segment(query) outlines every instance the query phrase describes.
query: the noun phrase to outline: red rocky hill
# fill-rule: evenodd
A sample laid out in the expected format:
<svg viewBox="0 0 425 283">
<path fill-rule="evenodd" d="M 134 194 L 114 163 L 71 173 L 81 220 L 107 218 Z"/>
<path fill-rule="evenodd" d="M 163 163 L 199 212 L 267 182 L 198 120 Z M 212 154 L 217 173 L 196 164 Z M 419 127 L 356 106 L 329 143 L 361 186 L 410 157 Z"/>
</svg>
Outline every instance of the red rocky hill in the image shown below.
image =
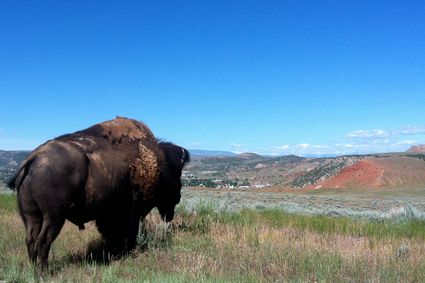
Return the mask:
<svg viewBox="0 0 425 283">
<path fill-rule="evenodd" d="M 367 157 L 363 158 L 352 165 L 345 167 L 336 175 L 315 184 L 312 188 L 396 188 L 425 187 L 425 155 L 393 155 L 395 156 L 373 157 Z"/>
<path fill-rule="evenodd" d="M 415 145 L 411 147 L 407 152 L 410 153 L 425 153 L 425 145 Z"/>
</svg>

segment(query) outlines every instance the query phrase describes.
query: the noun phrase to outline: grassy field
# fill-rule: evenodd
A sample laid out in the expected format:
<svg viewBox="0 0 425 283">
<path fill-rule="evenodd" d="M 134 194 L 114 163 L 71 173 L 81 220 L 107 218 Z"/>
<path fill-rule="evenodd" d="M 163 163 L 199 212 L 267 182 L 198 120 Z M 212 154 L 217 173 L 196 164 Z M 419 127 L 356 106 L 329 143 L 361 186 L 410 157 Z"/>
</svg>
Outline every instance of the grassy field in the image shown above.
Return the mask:
<svg viewBox="0 0 425 283">
<path fill-rule="evenodd" d="M 278 209 L 264 208 L 260 210 L 246 209 L 231 212 L 217 209 L 213 206 L 199 203 L 195 209 L 189 210 L 180 205 L 172 226 L 167 229 L 154 213 L 146 222 L 144 232 L 139 239 L 139 248 L 127 257 L 111 260 L 108 265 L 85 259 L 85 254 L 100 238 L 93 224 L 89 224 L 85 231 L 80 232 L 77 227 L 67 223 L 53 246 L 50 257 L 51 271 L 40 278 L 36 276 L 27 260 L 23 226 L 16 211 L 16 200 L 14 195 L 0 195 L 0 281 L 13 282 L 34 282 L 38 280 L 45 282 L 425 282 L 425 221 L 416 219 L 407 219 L 402 221 L 359 219 L 337 217 L 291 214 Z"/>
<path fill-rule="evenodd" d="M 286 189 L 276 188 L 264 189 L 228 190 L 187 188 L 182 190 L 182 197 L 186 207 L 195 207 L 200 203 L 205 202 L 214 203 L 217 208 L 226 210 L 239 211 L 244 208 L 259 209 L 279 209 L 289 213 L 308 215 L 318 215 L 341 216 L 360 219 L 386 220 L 419 219 L 425 220 L 425 188 L 393 189 L 360 189 L 356 190 L 352 189 L 336 189 L 302 190 Z"/>
</svg>

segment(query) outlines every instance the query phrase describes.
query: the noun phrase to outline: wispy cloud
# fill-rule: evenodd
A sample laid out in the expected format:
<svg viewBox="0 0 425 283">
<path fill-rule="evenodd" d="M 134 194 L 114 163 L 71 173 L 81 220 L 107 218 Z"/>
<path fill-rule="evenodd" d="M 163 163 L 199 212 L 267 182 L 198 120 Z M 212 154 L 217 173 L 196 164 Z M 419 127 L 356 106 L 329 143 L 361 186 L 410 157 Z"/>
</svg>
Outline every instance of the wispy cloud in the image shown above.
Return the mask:
<svg viewBox="0 0 425 283">
<path fill-rule="evenodd" d="M 312 147 L 310 144 L 306 143 L 302 143 L 295 146 L 297 148 L 304 149 L 308 149 Z"/>
<path fill-rule="evenodd" d="M 425 133 L 425 126 L 407 126 L 402 128 L 389 130 L 378 129 L 370 130 L 359 130 L 353 131 L 347 134 L 345 138 L 354 139 L 365 139 L 388 138 L 395 138 L 403 136 L 424 135 Z"/>
<path fill-rule="evenodd" d="M 229 150 L 235 153 L 253 152 L 264 155 L 289 155 L 308 156 L 312 155 L 323 156 L 329 156 L 355 154 L 382 153 L 383 152 L 402 152 L 407 150 L 410 146 L 420 144 L 425 144 L 425 126 L 408 126 L 396 129 L 365 129 L 352 131 L 340 137 L 336 137 L 334 142 L 317 144 L 312 140 L 292 144 L 288 143 L 276 144 L 261 148 L 257 148 L 238 142 L 232 142 L 219 150 Z M 188 146 L 192 148 L 206 149 L 207 145 L 197 142 L 193 142 Z"/>
<path fill-rule="evenodd" d="M 286 150 L 290 148 L 290 145 L 284 144 L 286 145 L 275 146 L 274 149 L 277 150 Z"/>
<path fill-rule="evenodd" d="M 189 145 L 190 148 L 197 148 L 202 147 L 202 143 L 198 142 L 191 142 Z"/>
<path fill-rule="evenodd" d="M 412 145 L 425 143 L 425 126 L 407 126 L 402 128 L 386 130 L 384 129 L 362 130 L 358 130 L 350 132 L 341 138 L 341 141 L 328 144 L 314 144 L 306 142 L 297 144 L 286 144 L 273 146 L 260 150 L 262 154 L 281 155 L 293 154 L 298 155 L 335 155 L 360 154 L 386 152 L 401 152 L 406 150 Z"/>
<path fill-rule="evenodd" d="M 382 138 L 389 137 L 391 134 L 388 132 L 380 129 L 377 129 L 373 130 L 359 130 L 353 131 L 347 134 L 346 137 L 351 139 L 366 138 Z"/>
<path fill-rule="evenodd" d="M 399 134 L 400 135 L 421 135 L 425 134 L 425 126 L 407 126 L 395 132 Z"/>
<path fill-rule="evenodd" d="M 263 154 L 274 155 L 287 155 L 291 154 L 298 155 L 332 155 L 341 153 L 341 149 L 348 149 L 350 145 L 325 145 L 315 144 L 317 145 L 306 143 L 299 143 L 301 144 L 287 145 L 288 144 L 283 145 L 271 146 L 267 148 L 263 149 L 259 152 Z"/>
<path fill-rule="evenodd" d="M 420 143 L 416 140 L 401 140 L 403 141 L 399 141 L 398 144 L 401 145 L 414 145 Z"/>
<path fill-rule="evenodd" d="M 250 151 L 248 149 L 245 145 L 237 143 L 231 143 L 230 145 L 232 153 L 233 152 L 238 153 L 242 153 Z"/>
</svg>

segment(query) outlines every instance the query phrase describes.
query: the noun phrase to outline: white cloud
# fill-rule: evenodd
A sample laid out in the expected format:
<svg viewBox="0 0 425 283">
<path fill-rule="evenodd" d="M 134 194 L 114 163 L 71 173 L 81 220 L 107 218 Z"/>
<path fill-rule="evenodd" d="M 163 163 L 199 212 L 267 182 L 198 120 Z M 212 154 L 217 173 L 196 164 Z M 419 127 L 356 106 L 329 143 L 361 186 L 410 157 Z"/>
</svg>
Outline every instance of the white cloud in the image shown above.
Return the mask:
<svg viewBox="0 0 425 283">
<path fill-rule="evenodd" d="M 425 143 L 425 126 L 406 126 L 401 128 L 386 130 L 381 129 L 367 130 L 359 130 L 353 131 L 345 135 L 345 138 L 353 145 L 352 150 L 361 153 L 386 152 L 401 152 L 407 150 L 408 146 Z"/>
<path fill-rule="evenodd" d="M 297 148 L 306 149 L 310 148 L 312 146 L 310 144 L 306 143 L 303 143 L 296 145 Z"/>
<path fill-rule="evenodd" d="M 360 140 L 355 142 L 349 143 L 314 144 L 305 143 L 290 145 L 271 146 L 267 148 L 256 151 L 253 151 L 260 154 L 275 155 L 290 155 L 292 154 L 301 156 L 310 155 L 337 155 L 360 154 L 392 152 L 403 152 L 407 150 L 410 145 L 425 143 L 425 141 L 415 140 L 401 140 L 390 138 L 385 138 L 383 139 L 372 139 Z"/>
<path fill-rule="evenodd" d="M 334 146 L 338 147 L 345 148 L 352 148 L 355 146 L 352 144 L 337 144 Z"/>
<path fill-rule="evenodd" d="M 189 146 L 190 147 L 192 148 L 197 147 L 201 147 L 202 145 L 202 143 L 198 142 L 191 142 Z"/>
<path fill-rule="evenodd" d="M 382 138 L 390 136 L 390 133 L 387 132 L 381 129 L 376 129 L 374 130 L 359 130 L 353 131 L 347 134 L 346 137 L 352 139 L 357 139 L 362 138 L 360 139 L 369 138 Z"/>
<path fill-rule="evenodd" d="M 401 145 L 414 145 L 420 143 L 416 140 L 403 140 L 401 141 L 400 141 L 396 144 Z"/>
<path fill-rule="evenodd" d="M 348 153 L 348 150 L 352 149 L 353 145 L 341 144 L 329 145 L 317 144 L 301 143 L 299 144 L 289 145 L 271 146 L 265 149 L 259 151 L 260 154 L 275 155 L 288 155 L 292 154 L 297 155 L 327 155 L 344 154 Z"/>
<path fill-rule="evenodd" d="M 376 129 L 372 130 L 359 130 L 353 131 L 347 134 L 346 133 L 346 138 L 353 139 L 372 139 L 395 138 L 403 136 L 425 135 L 425 126 L 407 126 L 402 128 L 389 130 Z"/>
<path fill-rule="evenodd" d="M 290 148 L 290 146 L 288 145 L 283 145 L 279 146 L 276 146 L 275 149 L 280 150 L 285 150 Z"/>
<path fill-rule="evenodd" d="M 358 130 L 350 132 L 341 138 L 339 141 L 326 144 L 317 144 L 305 142 L 296 144 L 289 144 L 273 145 L 265 148 L 257 149 L 247 148 L 240 144 L 231 144 L 235 152 L 254 152 L 265 155 L 290 155 L 292 154 L 301 156 L 312 155 L 337 155 L 362 154 L 392 152 L 405 152 L 410 146 L 418 144 L 425 144 L 425 126 L 407 126 L 396 129 L 389 129 Z"/>
<path fill-rule="evenodd" d="M 403 128 L 396 131 L 397 134 L 400 135 L 418 135 L 425 134 L 425 126 L 407 126 Z"/>
<path fill-rule="evenodd" d="M 375 144 L 389 144 L 391 143 L 390 139 L 386 138 L 388 139 L 380 139 L 372 140 L 372 143 Z"/>
<path fill-rule="evenodd" d="M 246 146 L 242 144 L 236 143 L 231 143 L 230 146 L 231 147 L 231 151 L 237 153 L 241 153 L 248 152 L 248 150 Z"/>
</svg>

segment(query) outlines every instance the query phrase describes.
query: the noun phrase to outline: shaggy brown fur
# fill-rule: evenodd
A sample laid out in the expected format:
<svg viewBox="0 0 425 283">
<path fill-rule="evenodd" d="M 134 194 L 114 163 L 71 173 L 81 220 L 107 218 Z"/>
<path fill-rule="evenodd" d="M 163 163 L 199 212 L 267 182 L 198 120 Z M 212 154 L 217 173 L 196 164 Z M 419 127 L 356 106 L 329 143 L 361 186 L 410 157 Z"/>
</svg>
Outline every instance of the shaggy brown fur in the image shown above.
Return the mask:
<svg viewBox="0 0 425 283">
<path fill-rule="evenodd" d="M 145 216 L 154 207 L 158 207 L 163 219 L 172 220 L 175 206 L 180 200 L 181 181 L 180 180 L 182 168 L 189 159 L 188 151 L 170 143 L 159 143 L 147 126 L 135 120 L 118 117 L 116 119 L 98 124 L 84 130 L 62 136 L 47 142 L 36 149 L 23 163 L 11 185 L 17 188 L 19 209 L 27 231 L 26 242 L 30 260 L 34 262 L 38 259 L 45 268 L 50 246 L 60 231 L 65 220 L 68 219 L 82 229 L 87 221 L 96 220 L 97 226 L 105 241 L 109 252 L 119 252 L 132 249 L 135 245 L 140 218 Z"/>
<path fill-rule="evenodd" d="M 104 122 L 99 124 L 102 128 L 102 134 L 108 138 L 112 143 L 120 142 L 127 137 L 130 142 L 144 140 L 151 140 L 155 139 L 154 135 L 148 127 L 144 123 L 131 119 L 121 117 L 117 117 L 116 119 L 109 121 Z"/>
<path fill-rule="evenodd" d="M 139 141 L 138 148 L 139 146 L 138 158 L 135 159 L 135 161 L 129 164 L 130 172 L 130 176 L 132 183 L 140 188 L 143 188 L 143 200 L 146 201 L 153 195 L 153 190 L 155 186 L 158 182 L 160 171 L 160 167 L 159 162 L 163 163 L 162 161 L 163 157 L 155 155 L 153 151 L 140 142 Z"/>
</svg>

